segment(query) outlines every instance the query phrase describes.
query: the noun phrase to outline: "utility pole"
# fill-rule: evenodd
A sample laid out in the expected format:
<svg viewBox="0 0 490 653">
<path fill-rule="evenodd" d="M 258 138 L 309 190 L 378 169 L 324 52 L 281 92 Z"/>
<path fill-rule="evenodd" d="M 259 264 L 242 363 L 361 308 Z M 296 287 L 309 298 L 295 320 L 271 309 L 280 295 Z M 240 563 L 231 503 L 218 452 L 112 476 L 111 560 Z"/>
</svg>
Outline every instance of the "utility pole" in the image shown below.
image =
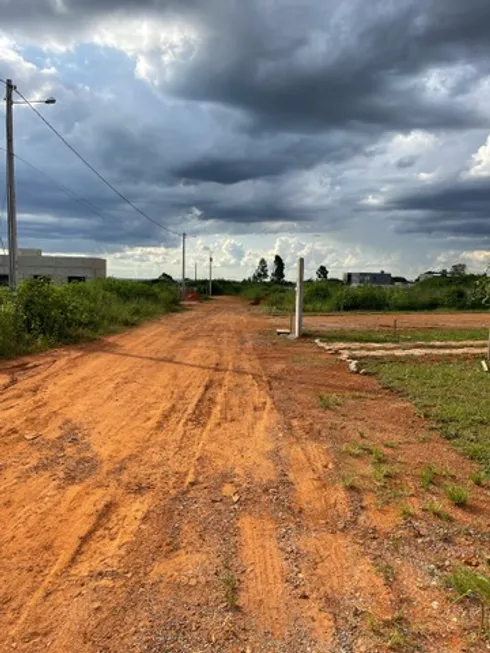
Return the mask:
<svg viewBox="0 0 490 653">
<path fill-rule="evenodd" d="M 186 246 L 186 235 L 185 231 L 182 235 L 182 292 L 183 300 L 185 297 L 186 286 L 185 277 L 185 272 L 186 268 L 185 264 Z"/>
<path fill-rule="evenodd" d="M 195 282 L 197 282 L 197 262 L 195 262 Z"/>
<path fill-rule="evenodd" d="M 302 334 L 303 316 L 303 296 L 304 274 L 304 258 L 299 258 L 298 263 L 298 274 L 296 290 L 296 304 L 295 327 L 295 338 L 300 338 Z"/>
<path fill-rule="evenodd" d="M 14 164 L 13 127 L 13 92 L 16 88 L 13 84 L 11 79 L 6 79 L 6 144 L 7 146 L 6 165 L 7 198 L 8 230 L 9 266 L 9 284 L 11 289 L 15 290 L 17 286 L 17 257 L 18 253 L 17 244 L 17 225 Z"/>
<path fill-rule="evenodd" d="M 212 254 L 210 254 L 209 265 L 209 296 L 212 296 L 212 278 L 213 280 L 212 273 L 212 269 L 213 259 Z"/>
</svg>

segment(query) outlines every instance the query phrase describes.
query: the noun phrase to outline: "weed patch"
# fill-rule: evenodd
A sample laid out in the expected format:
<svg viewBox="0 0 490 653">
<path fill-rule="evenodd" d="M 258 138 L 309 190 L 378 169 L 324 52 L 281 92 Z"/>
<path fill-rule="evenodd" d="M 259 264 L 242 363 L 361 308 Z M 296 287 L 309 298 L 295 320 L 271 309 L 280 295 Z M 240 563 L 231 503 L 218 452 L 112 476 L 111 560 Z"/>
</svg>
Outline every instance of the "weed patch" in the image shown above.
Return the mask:
<svg viewBox="0 0 490 653">
<path fill-rule="evenodd" d="M 459 506 L 463 506 L 467 504 L 469 497 L 469 493 L 467 489 L 461 486 L 450 484 L 452 485 L 447 485 L 444 489 L 446 495 L 451 502 L 455 505 Z"/>
<path fill-rule="evenodd" d="M 337 407 L 341 404 L 341 400 L 339 396 L 335 394 L 329 394 L 321 393 L 318 395 L 318 399 L 320 407 L 325 410 L 332 410 Z"/>
<path fill-rule="evenodd" d="M 448 512 L 444 510 L 443 506 L 439 503 L 434 501 L 433 502 L 429 502 L 425 504 L 424 509 L 431 514 L 443 521 L 449 522 L 452 521 L 452 517 Z"/>
<path fill-rule="evenodd" d="M 433 421 L 441 433 L 466 455 L 482 464 L 485 471 L 490 474 L 490 404 L 488 400 L 489 382 L 488 376 L 481 372 L 478 361 L 470 357 L 466 359 L 433 361 L 424 360 L 387 362 L 379 361 L 370 364 L 370 368 L 376 372 L 381 383 L 386 386 L 403 393 L 412 401 L 422 416 Z"/>
</svg>

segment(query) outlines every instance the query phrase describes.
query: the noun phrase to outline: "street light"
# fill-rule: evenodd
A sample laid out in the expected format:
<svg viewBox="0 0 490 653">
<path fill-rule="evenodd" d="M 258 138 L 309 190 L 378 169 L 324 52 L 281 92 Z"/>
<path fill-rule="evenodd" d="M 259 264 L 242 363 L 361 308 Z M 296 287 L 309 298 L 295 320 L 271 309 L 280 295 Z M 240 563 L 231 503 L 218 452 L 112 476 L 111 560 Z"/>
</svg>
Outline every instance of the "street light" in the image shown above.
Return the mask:
<svg viewBox="0 0 490 653">
<path fill-rule="evenodd" d="M 50 97 L 43 100 L 23 101 L 13 101 L 13 94 L 17 87 L 13 83 L 11 79 L 6 79 L 6 142 L 7 146 L 6 165 L 7 201 L 8 223 L 9 265 L 9 284 L 11 289 L 15 290 L 17 286 L 17 258 L 18 254 L 17 243 L 17 225 L 16 204 L 15 181 L 13 127 L 13 105 L 21 105 L 37 103 L 48 104 L 52 105 L 56 103 L 56 98 Z"/>
</svg>

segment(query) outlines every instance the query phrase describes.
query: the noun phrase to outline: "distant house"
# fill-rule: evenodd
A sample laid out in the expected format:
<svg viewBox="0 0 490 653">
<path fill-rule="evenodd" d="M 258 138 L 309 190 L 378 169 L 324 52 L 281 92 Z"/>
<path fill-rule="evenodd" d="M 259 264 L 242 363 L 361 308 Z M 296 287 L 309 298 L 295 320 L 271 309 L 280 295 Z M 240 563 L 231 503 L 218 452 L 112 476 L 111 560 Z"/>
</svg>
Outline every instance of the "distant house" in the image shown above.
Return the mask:
<svg viewBox="0 0 490 653">
<path fill-rule="evenodd" d="M 417 280 L 418 281 L 423 281 L 428 279 L 444 277 L 447 276 L 447 272 L 427 271 L 419 276 Z"/>
<path fill-rule="evenodd" d="M 356 286 L 368 285 L 381 286 L 389 286 L 393 285 L 392 275 L 383 271 L 379 272 L 349 272 L 344 275 L 344 281 L 347 285 Z"/>
</svg>

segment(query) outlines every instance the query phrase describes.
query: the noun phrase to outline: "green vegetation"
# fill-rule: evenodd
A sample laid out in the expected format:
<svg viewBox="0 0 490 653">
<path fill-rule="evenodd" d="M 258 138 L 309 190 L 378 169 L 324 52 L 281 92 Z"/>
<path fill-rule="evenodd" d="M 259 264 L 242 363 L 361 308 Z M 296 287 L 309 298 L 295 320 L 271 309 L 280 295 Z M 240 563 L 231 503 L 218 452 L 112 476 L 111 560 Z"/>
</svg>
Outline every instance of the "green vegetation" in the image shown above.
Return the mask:
<svg viewBox="0 0 490 653">
<path fill-rule="evenodd" d="M 341 477 L 342 485 L 347 489 L 353 490 L 358 489 L 358 483 L 356 477 L 353 475 L 345 475 Z"/>
<path fill-rule="evenodd" d="M 425 504 L 424 509 L 438 518 L 443 521 L 452 521 L 452 517 L 448 512 L 444 510 L 443 506 L 439 503 L 435 501 L 432 501 Z"/>
<path fill-rule="evenodd" d="M 329 409 L 333 409 L 339 405 L 340 405 L 341 401 L 340 397 L 335 394 L 330 394 L 320 393 L 318 396 L 318 400 L 321 408 L 325 410 Z"/>
<path fill-rule="evenodd" d="M 486 476 L 485 472 L 481 471 L 477 471 L 472 473 L 471 472 L 470 479 L 474 485 L 478 486 L 482 486 L 485 485 L 486 480 Z"/>
<path fill-rule="evenodd" d="M 469 493 L 467 489 L 461 486 L 450 484 L 452 485 L 447 485 L 444 489 L 446 495 L 450 501 L 454 504 L 458 506 L 462 506 L 466 505 L 469 498 Z"/>
<path fill-rule="evenodd" d="M 235 576 L 229 571 L 227 571 L 222 578 L 222 581 L 224 589 L 225 599 L 227 606 L 231 609 L 236 609 L 238 606 L 238 583 Z"/>
<path fill-rule="evenodd" d="M 466 567 L 460 566 L 455 569 L 446 579 L 448 586 L 455 590 L 458 596 L 457 600 L 472 599 L 478 601 L 481 607 L 481 634 L 488 631 L 488 626 L 486 616 L 486 608 L 490 603 L 490 578 L 484 574 L 470 570 Z"/>
<path fill-rule="evenodd" d="M 423 489 L 427 489 L 433 484 L 435 479 L 436 473 L 435 469 L 433 465 L 430 464 L 423 467 L 420 473 L 421 482 Z"/>
<path fill-rule="evenodd" d="M 473 310 L 486 308 L 484 291 L 479 283 L 481 278 L 474 275 L 463 275 L 427 279 L 408 286 L 379 287 L 368 285 L 357 287 L 348 286 L 337 280 L 310 281 L 305 284 L 305 311 L 318 313 L 344 311 L 429 311 L 441 309 L 452 310 Z M 287 311 L 293 309 L 294 299 L 293 288 L 264 287 L 262 291 L 267 306 Z"/>
<path fill-rule="evenodd" d="M 415 516 L 415 512 L 413 508 L 410 504 L 405 503 L 400 506 L 400 515 L 402 519 L 407 520 L 412 518 Z"/>
<path fill-rule="evenodd" d="M 388 465 L 380 464 L 373 463 L 373 477 L 375 481 L 378 485 L 382 486 L 386 484 L 387 479 L 392 479 L 395 475 L 393 468 Z"/>
<path fill-rule="evenodd" d="M 480 340 L 488 340 L 488 329 L 484 328 L 466 329 L 409 329 L 397 330 L 396 335 L 393 330 L 387 328 L 383 330 L 332 330 L 309 333 L 312 337 L 317 335 L 325 342 L 388 343 L 398 343 L 402 344 L 406 343 L 423 342 L 430 346 L 430 342 L 439 341 L 443 342 L 452 341 L 459 342 L 463 341 Z"/>
<path fill-rule="evenodd" d="M 421 360 L 399 361 L 378 361 L 370 363 L 370 369 L 376 372 L 382 384 L 396 390 L 403 392 L 415 405 L 424 416 L 434 421 L 441 433 L 468 456 L 482 464 L 485 471 L 490 474 L 490 426 L 489 377 L 480 370 L 477 360 L 470 358 L 465 359 L 433 361 Z M 445 475 L 451 475 L 446 469 Z"/>
<path fill-rule="evenodd" d="M 102 334 L 113 332 L 121 327 L 133 326 L 167 312 L 177 309 L 179 302 L 178 291 L 175 286 L 164 283 L 150 283 L 104 279 L 75 284 L 53 285 L 48 281 L 39 279 L 22 282 L 16 294 L 7 289 L 0 290 L 0 357 L 5 358 L 36 351 L 56 345 L 90 339 Z"/>
</svg>

